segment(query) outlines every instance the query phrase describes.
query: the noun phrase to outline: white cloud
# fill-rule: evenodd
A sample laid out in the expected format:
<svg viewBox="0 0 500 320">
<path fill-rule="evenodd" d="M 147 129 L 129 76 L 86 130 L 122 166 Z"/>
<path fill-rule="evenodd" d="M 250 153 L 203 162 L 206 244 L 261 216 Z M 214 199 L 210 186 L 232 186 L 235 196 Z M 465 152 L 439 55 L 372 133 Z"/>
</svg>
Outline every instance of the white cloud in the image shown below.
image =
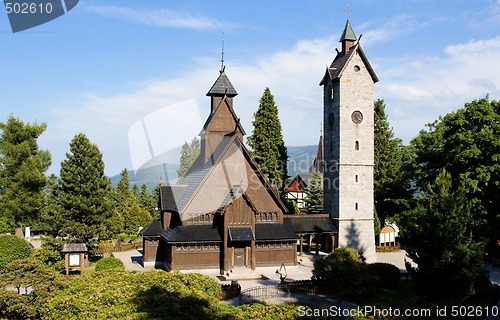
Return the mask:
<svg viewBox="0 0 500 320">
<path fill-rule="evenodd" d="M 199 15 L 193 15 L 189 13 L 164 9 L 149 10 L 145 9 L 135 10 L 130 8 L 117 6 L 87 6 L 84 10 L 100 15 L 110 17 L 157 27 L 164 27 L 183 28 L 200 30 L 211 29 L 218 29 L 230 27 L 231 25 L 223 23 L 215 19 Z"/>
<path fill-rule="evenodd" d="M 376 97 L 385 99 L 390 122 L 397 136 L 407 142 L 416 135 L 426 124 L 474 99 L 490 94 L 492 99 L 500 99 L 500 66 L 497 62 L 500 52 L 500 36 L 492 39 L 472 40 L 466 43 L 448 46 L 440 57 L 417 53 L 411 56 L 395 57 L 376 57 L 365 51 L 380 79 L 375 87 Z M 194 98 L 200 110 L 200 117 L 204 121 L 208 115 L 211 101 L 205 95 L 218 76 L 218 61 L 198 57 L 194 68 L 173 79 L 143 83 L 134 91 L 110 94 L 106 96 L 88 95 L 59 103 L 66 107 L 55 109 L 46 134 L 42 140 L 49 141 L 56 165 L 62 160 L 73 135 L 81 131 L 86 133 L 103 151 L 108 174 L 115 174 L 125 167 L 131 168 L 127 137 L 127 132 L 132 125 L 146 115 L 172 104 Z M 334 57 L 338 39 L 336 35 L 328 38 L 301 40 L 288 50 L 271 53 L 251 61 L 227 61 L 226 72 L 239 94 L 235 99 L 235 110 L 248 134 L 252 131 L 252 120 L 265 86 L 270 88 L 278 105 L 285 138 L 287 145 L 317 144 L 322 118 L 322 88 L 318 85 L 324 73 L 325 66 L 330 64 Z M 171 124 L 166 120 L 164 139 L 169 139 Z M 182 139 L 189 140 L 200 132 L 196 131 Z M 73 106 L 68 112 L 67 105 Z"/>
</svg>

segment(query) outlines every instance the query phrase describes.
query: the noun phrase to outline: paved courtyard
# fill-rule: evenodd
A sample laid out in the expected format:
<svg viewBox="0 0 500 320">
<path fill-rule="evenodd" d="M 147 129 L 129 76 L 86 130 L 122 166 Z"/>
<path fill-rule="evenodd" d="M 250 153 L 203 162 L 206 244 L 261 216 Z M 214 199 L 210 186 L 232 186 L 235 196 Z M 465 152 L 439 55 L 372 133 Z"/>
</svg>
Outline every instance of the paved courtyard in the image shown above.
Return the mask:
<svg viewBox="0 0 500 320">
<path fill-rule="evenodd" d="M 255 270 L 250 270 L 246 268 L 236 268 L 232 271 L 221 276 L 219 269 L 205 269 L 183 270 L 184 273 L 193 272 L 201 273 L 210 277 L 222 284 L 227 284 L 236 279 L 243 289 L 252 288 L 250 287 L 273 285 L 279 284 L 280 279 L 276 272 L 279 266 L 272 267 L 262 267 Z M 314 260 L 323 257 L 324 253 L 317 255 L 309 253 L 304 253 L 303 256 L 298 256 L 298 266 L 286 266 L 287 280 L 300 280 L 311 279 Z M 154 267 L 143 267 L 141 251 L 137 250 L 133 250 L 125 252 L 114 252 L 113 255 L 124 263 L 126 269 L 134 271 L 148 271 L 154 269 Z M 401 270 L 405 270 L 404 262 L 405 260 L 405 251 L 386 253 L 377 253 L 377 261 L 394 264 Z M 282 274 L 286 271 L 282 269 Z"/>
</svg>

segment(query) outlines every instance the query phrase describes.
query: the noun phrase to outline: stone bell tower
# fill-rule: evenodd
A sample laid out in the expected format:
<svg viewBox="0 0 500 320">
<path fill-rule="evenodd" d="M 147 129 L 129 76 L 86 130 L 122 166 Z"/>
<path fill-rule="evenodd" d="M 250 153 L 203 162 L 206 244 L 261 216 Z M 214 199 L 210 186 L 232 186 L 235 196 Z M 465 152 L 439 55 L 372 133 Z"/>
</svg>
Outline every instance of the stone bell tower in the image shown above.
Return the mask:
<svg viewBox="0 0 500 320">
<path fill-rule="evenodd" d="M 358 249 L 366 258 L 368 262 L 375 262 L 374 213 L 373 179 L 374 159 L 374 85 L 378 79 L 363 51 L 353 31 L 348 19 L 340 39 L 342 51 L 337 51 L 336 57 L 327 69 L 320 84 L 324 89 L 324 151 L 325 161 L 324 184 L 324 211 L 330 215 L 338 229 L 338 236 L 335 247 L 350 247 Z"/>
</svg>

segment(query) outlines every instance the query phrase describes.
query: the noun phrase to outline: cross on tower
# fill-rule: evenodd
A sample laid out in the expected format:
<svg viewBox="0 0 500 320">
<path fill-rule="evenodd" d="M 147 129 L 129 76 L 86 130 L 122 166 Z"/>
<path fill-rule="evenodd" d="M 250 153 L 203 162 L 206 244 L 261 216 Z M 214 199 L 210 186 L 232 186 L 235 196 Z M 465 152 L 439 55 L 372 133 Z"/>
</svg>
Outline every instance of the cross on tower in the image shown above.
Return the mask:
<svg viewBox="0 0 500 320">
<path fill-rule="evenodd" d="M 347 8 L 343 10 L 346 11 L 347 16 L 347 20 L 349 20 L 350 16 L 350 12 L 352 12 L 352 11 L 350 7 L 349 2 L 346 7 Z"/>
</svg>

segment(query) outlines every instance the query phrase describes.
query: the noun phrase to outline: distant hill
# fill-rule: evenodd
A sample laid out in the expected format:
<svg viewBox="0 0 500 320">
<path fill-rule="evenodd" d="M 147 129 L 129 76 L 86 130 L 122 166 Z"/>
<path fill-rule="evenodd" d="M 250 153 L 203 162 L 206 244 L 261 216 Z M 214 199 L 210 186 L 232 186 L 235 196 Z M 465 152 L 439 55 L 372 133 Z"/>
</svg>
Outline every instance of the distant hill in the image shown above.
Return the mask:
<svg viewBox="0 0 500 320">
<path fill-rule="evenodd" d="M 180 148 L 168 152 L 156 158 L 145 164 L 137 171 L 129 170 L 129 180 L 131 185 L 139 185 L 146 184 L 150 191 L 156 187 L 161 182 L 175 184 L 178 179 L 177 170 L 179 165 L 175 159 L 180 159 Z M 317 150 L 317 145 L 311 145 L 307 146 L 287 146 L 289 159 L 288 162 L 288 175 L 293 178 L 299 173 L 304 173 L 308 172 L 316 156 Z M 110 177 L 113 186 L 114 188 L 120 179 L 120 174 Z"/>
</svg>

